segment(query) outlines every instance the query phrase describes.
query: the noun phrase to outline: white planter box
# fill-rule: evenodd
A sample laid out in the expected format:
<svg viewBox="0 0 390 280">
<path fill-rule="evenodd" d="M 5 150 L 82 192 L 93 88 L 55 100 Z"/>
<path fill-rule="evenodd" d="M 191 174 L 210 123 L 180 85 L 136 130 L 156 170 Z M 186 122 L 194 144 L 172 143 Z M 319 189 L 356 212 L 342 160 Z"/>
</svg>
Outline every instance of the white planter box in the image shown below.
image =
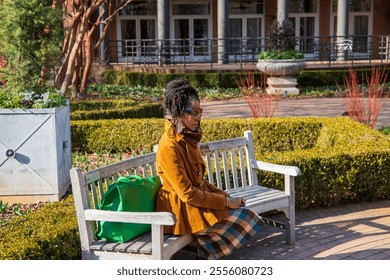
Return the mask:
<svg viewBox="0 0 390 280">
<path fill-rule="evenodd" d="M 57 201 L 66 193 L 70 186 L 71 152 L 70 123 L 70 110 L 68 101 L 67 106 L 62 106 L 57 108 L 41 109 L 0 109 L 0 198 L 3 202 L 18 203 L 30 203 L 38 201 Z"/>
</svg>

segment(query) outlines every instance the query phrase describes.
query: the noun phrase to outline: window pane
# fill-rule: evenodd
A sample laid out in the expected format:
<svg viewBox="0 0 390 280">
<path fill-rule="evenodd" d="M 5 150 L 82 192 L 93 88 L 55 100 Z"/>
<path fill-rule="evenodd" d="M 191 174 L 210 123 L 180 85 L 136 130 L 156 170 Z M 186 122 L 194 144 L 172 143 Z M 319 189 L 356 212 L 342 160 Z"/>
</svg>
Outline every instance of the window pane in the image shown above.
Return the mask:
<svg viewBox="0 0 390 280">
<path fill-rule="evenodd" d="M 172 14 L 175 15 L 209 15 L 210 13 L 210 5 L 208 0 L 193 0 L 189 1 L 177 0 L 173 0 L 172 7 Z"/>
<path fill-rule="evenodd" d="M 251 1 L 243 0 L 230 0 L 229 3 L 229 14 L 263 14 L 264 1 L 262 0 Z"/>
<path fill-rule="evenodd" d="M 350 6 L 350 11 L 356 12 L 361 11 L 359 12 L 370 11 L 371 9 L 371 0 L 353 0 Z"/>
<path fill-rule="evenodd" d="M 231 38 L 228 45 L 229 52 L 234 53 L 239 52 L 241 47 L 240 42 L 240 38 L 242 38 L 242 19 L 236 18 L 238 19 L 229 19 L 229 37 Z"/>
<path fill-rule="evenodd" d="M 119 11 L 119 15 L 157 15 L 157 0 L 133 0 L 121 10 Z"/>
<path fill-rule="evenodd" d="M 351 0 L 350 3 L 350 8 L 349 6 L 350 11 L 355 12 L 371 11 L 371 4 L 372 0 Z M 337 12 L 338 0 L 333 0 L 332 5 L 332 10 L 335 14 Z"/>
<path fill-rule="evenodd" d="M 174 31 L 175 39 L 182 39 L 180 40 L 175 40 L 175 50 L 174 48 L 175 53 L 182 55 L 190 53 L 189 52 L 189 20 L 187 19 L 177 19 L 175 20 L 174 21 Z"/>
<path fill-rule="evenodd" d="M 148 20 L 144 19 L 146 20 L 140 20 L 141 38 L 142 39 L 144 39 L 140 42 L 141 44 L 141 55 L 153 55 L 155 52 L 156 43 L 155 38 L 156 38 L 155 25 L 155 20 L 152 19 Z"/>
<path fill-rule="evenodd" d="M 315 22 L 315 18 L 313 17 L 302 17 L 300 20 L 300 33 L 301 39 L 299 43 L 300 43 L 300 51 L 304 53 L 313 53 L 314 51 L 314 36 Z"/>
<path fill-rule="evenodd" d="M 208 36 L 208 20 L 206 19 L 194 19 L 193 23 L 194 27 L 194 54 L 197 55 L 206 55 L 208 52 L 208 46 L 207 48 L 208 42 L 207 40 Z"/>
<path fill-rule="evenodd" d="M 368 44 L 368 16 L 355 16 L 353 20 L 354 20 L 354 31 L 355 37 L 354 35 L 353 50 L 355 52 L 367 52 Z"/>
<path fill-rule="evenodd" d="M 136 24 L 135 20 L 121 20 L 121 35 L 122 40 L 120 44 L 121 44 L 122 56 L 136 56 L 136 41 L 135 43 L 136 35 Z"/>
<path fill-rule="evenodd" d="M 290 0 L 289 3 L 289 12 L 292 13 L 313 13 L 317 12 L 317 0 Z"/>
</svg>

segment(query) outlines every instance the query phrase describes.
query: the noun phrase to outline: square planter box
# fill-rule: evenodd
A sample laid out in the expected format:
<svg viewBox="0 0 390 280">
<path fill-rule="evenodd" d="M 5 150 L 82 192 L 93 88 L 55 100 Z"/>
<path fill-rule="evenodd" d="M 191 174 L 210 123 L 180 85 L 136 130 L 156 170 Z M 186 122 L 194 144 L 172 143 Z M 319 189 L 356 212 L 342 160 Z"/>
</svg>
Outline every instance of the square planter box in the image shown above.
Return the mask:
<svg viewBox="0 0 390 280">
<path fill-rule="evenodd" d="M 70 186 L 71 152 L 70 123 L 70 107 L 68 101 L 66 106 L 44 109 L 0 109 L 0 201 L 12 203 L 32 203 L 38 201 L 57 201 L 66 193 Z"/>
</svg>

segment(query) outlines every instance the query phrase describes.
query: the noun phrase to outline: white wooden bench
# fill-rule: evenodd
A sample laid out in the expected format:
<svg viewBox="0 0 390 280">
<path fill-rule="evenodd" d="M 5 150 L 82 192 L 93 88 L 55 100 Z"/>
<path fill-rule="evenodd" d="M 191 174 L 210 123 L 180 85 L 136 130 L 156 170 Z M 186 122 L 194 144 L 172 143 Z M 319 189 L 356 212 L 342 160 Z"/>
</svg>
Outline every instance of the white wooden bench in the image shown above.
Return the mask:
<svg viewBox="0 0 390 280">
<path fill-rule="evenodd" d="M 146 177 L 156 175 L 155 153 L 146 154 L 83 173 L 79 168 L 71 168 L 71 180 L 76 209 L 83 259 L 170 259 L 172 255 L 193 241 L 192 235 L 178 236 L 163 234 L 163 225 L 171 225 L 175 223 L 175 218 L 172 213 L 164 212 L 143 213 L 139 212 L 118 212 L 97 210 L 97 205 L 106 189 L 118 176 L 134 174 Z M 272 224 L 286 228 L 286 244 L 295 244 L 295 214 L 294 191 L 294 177 L 301 174 L 299 167 L 273 164 L 259 161 L 255 159 L 253 141 L 251 130 L 245 132 L 243 137 L 205 143 L 201 143 L 201 150 L 204 154 L 207 168 L 207 179 L 218 187 L 226 190 L 233 196 L 240 196 L 245 197 L 247 202 L 246 206 L 260 214 L 273 210 L 282 210 L 287 218 L 282 221 L 272 221 Z M 97 240 L 95 236 L 96 221 L 103 221 L 151 224 L 152 231 L 125 243 L 115 243 Z M 285 190 L 278 190 L 258 185 L 257 174 L 258 170 L 262 170 L 284 174 Z M 268 219 L 263 220 L 269 223 Z"/>
</svg>

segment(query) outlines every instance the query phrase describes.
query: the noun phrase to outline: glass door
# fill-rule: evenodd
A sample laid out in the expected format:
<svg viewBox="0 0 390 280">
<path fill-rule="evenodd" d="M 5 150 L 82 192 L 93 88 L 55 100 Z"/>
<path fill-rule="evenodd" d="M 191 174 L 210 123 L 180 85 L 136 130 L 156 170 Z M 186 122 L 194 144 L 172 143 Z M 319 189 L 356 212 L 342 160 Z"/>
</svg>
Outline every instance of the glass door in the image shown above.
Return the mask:
<svg viewBox="0 0 390 280">
<path fill-rule="evenodd" d="M 261 37 L 263 33 L 264 1 L 262 0 L 245 1 L 241 0 L 229 0 L 228 6 L 229 12 L 229 25 L 227 47 L 229 54 L 229 60 L 257 60 L 258 54 L 263 48 L 263 43 Z"/>
<path fill-rule="evenodd" d="M 120 46 L 121 52 L 120 52 L 122 57 L 136 57 L 137 53 L 136 46 L 136 21 L 134 20 L 122 20 L 121 23 L 121 41 Z"/>
<path fill-rule="evenodd" d="M 305 54 L 309 55 L 314 53 L 315 43 L 315 17 L 307 16 L 297 16 L 289 19 L 295 28 L 295 34 L 298 39 L 296 49 L 300 51 Z"/>
<path fill-rule="evenodd" d="M 152 56 L 156 57 L 156 28 L 154 19 L 124 19 L 120 21 L 121 33 L 121 56 L 125 58 L 129 61 L 145 61 L 146 58 Z"/>
<path fill-rule="evenodd" d="M 144 63 L 150 61 L 156 61 L 158 56 L 156 53 L 157 49 L 156 47 L 157 25 L 156 27 L 157 19 L 157 0 L 133 0 L 119 11 L 117 19 L 118 40 L 117 44 L 118 52 L 118 60 L 124 62 Z"/>
<path fill-rule="evenodd" d="M 175 57 L 175 59 L 183 60 L 187 57 L 192 60 L 202 60 L 211 58 L 210 57 L 209 28 L 209 20 L 206 18 L 189 17 L 185 18 L 178 18 L 174 19 L 174 43 L 173 54 Z"/>
<path fill-rule="evenodd" d="M 241 59 L 245 60 L 257 58 L 259 52 L 260 52 L 262 43 L 260 38 L 262 31 L 262 19 L 258 17 L 247 16 L 243 15 L 234 15 L 229 20 L 229 42 L 228 47 L 230 59 Z"/>
<path fill-rule="evenodd" d="M 317 36 L 319 27 L 318 17 L 319 9 L 318 0 L 289 0 L 289 19 L 293 24 L 295 28 L 295 35 L 298 39 L 296 49 L 300 51 L 304 54 L 306 58 L 314 57 L 315 53 Z"/>
<path fill-rule="evenodd" d="M 363 53 L 368 53 L 369 47 L 369 34 L 368 30 L 369 22 L 369 17 L 367 16 L 361 15 L 357 15 L 352 17 L 352 34 L 354 34 L 353 47 L 353 52 L 362 54 Z"/>
</svg>

